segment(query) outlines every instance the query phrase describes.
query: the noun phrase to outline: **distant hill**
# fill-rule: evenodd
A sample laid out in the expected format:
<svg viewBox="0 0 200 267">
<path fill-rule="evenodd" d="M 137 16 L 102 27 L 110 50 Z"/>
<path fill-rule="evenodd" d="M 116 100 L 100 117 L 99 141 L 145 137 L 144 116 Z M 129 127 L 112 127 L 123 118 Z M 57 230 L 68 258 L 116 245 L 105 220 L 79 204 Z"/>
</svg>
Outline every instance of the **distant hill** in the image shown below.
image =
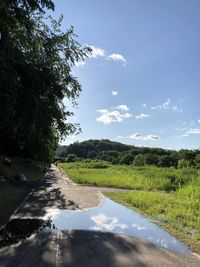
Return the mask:
<svg viewBox="0 0 200 267">
<path fill-rule="evenodd" d="M 114 164 L 133 164 L 134 160 L 139 162 L 139 165 L 147 164 L 151 164 L 159 166 L 168 167 L 172 166 L 176 167 L 181 164 L 185 167 L 196 166 L 200 163 L 200 150 L 191 150 L 183 149 L 179 151 L 163 149 L 161 148 L 139 147 L 128 145 L 123 144 L 119 142 L 111 141 L 107 139 L 95 140 L 97 139 L 91 139 L 86 141 L 80 142 L 76 142 L 67 146 L 59 146 L 55 158 L 58 159 L 67 159 L 68 156 L 72 154 L 77 158 L 81 160 L 86 159 L 92 159 L 103 160 L 108 161 Z"/>
</svg>

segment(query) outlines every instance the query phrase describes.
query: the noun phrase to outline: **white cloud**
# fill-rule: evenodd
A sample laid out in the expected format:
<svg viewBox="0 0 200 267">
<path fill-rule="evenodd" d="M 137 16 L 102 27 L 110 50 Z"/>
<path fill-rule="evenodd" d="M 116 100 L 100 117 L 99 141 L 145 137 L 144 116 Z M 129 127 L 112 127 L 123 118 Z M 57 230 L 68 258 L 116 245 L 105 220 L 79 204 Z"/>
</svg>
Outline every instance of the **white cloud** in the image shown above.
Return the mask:
<svg viewBox="0 0 200 267">
<path fill-rule="evenodd" d="M 150 109 L 153 110 L 171 110 L 175 112 L 183 112 L 183 110 L 178 108 L 178 106 L 176 105 L 171 105 L 171 100 L 169 97 L 165 102 L 156 106 L 151 106 Z"/>
<path fill-rule="evenodd" d="M 146 108 L 147 106 L 147 104 L 143 103 L 142 106 Z"/>
<path fill-rule="evenodd" d="M 171 101 L 170 98 L 165 102 L 163 103 L 162 108 L 164 109 L 168 109 L 170 105 Z"/>
<path fill-rule="evenodd" d="M 104 124 L 110 124 L 112 122 L 121 122 L 124 120 L 122 119 L 127 119 L 132 117 L 132 114 L 125 112 L 127 110 L 122 110 L 120 111 L 116 110 L 112 110 L 110 111 L 106 109 L 98 109 L 97 111 L 101 114 L 96 120 Z"/>
<path fill-rule="evenodd" d="M 99 57 L 105 57 L 106 52 L 105 51 L 104 49 L 96 47 L 92 45 L 88 45 L 88 48 L 89 46 L 92 50 L 91 54 L 88 55 L 89 58 L 95 58 L 95 59 Z"/>
<path fill-rule="evenodd" d="M 132 224 L 132 227 L 137 229 L 138 231 L 145 230 L 146 230 L 146 227 L 141 226 L 137 224 Z"/>
<path fill-rule="evenodd" d="M 184 137 L 188 137 L 190 135 L 199 135 L 200 133 L 200 128 L 191 128 L 189 129 L 183 134 L 177 137 L 179 138 Z"/>
<path fill-rule="evenodd" d="M 114 53 L 110 55 L 106 58 L 113 60 L 114 61 L 121 61 L 125 63 L 127 62 L 123 55 L 116 53 Z"/>
<path fill-rule="evenodd" d="M 151 134 L 144 136 L 139 133 L 135 133 L 131 135 L 130 134 L 129 138 L 137 140 L 141 140 L 148 141 L 148 140 L 152 141 L 159 140 L 160 138 L 159 136 L 155 135 L 151 135 Z"/>
<path fill-rule="evenodd" d="M 129 227 L 127 225 L 123 223 L 119 223 L 119 220 L 115 217 L 109 217 L 106 215 L 102 213 L 99 214 L 95 216 L 91 216 L 91 220 L 96 224 L 90 229 L 97 230 L 102 230 L 111 231 L 117 228 L 125 229 Z"/>
<path fill-rule="evenodd" d="M 75 64 L 76 67 L 81 67 L 87 64 L 85 63 L 87 62 L 81 61 L 77 62 Z"/>
<path fill-rule="evenodd" d="M 200 134 L 200 128 L 193 128 L 189 129 L 186 133 L 187 134 Z"/>
<path fill-rule="evenodd" d="M 200 119 L 198 121 L 200 124 Z"/>
<path fill-rule="evenodd" d="M 117 139 L 124 139 L 129 137 L 123 136 L 117 136 Z"/>
<path fill-rule="evenodd" d="M 155 140 L 159 140 L 161 138 L 159 136 L 155 135 L 146 135 L 148 136 L 144 136 L 143 140 L 153 140 L 151 141 Z"/>
<path fill-rule="evenodd" d="M 115 107 L 115 108 L 120 110 L 127 111 L 129 110 L 128 106 L 126 104 L 122 104 Z"/>
<path fill-rule="evenodd" d="M 142 113 L 141 114 L 134 117 L 137 119 L 142 119 L 147 118 L 151 115 Z"/>
<path fill-rule="evenodd" d="M 149 108 L 152 110 L 161 110 L 162 108 L 162 106 L 160 105 L 156 106 L 153 106 Z"/>
<path fill-rule="evenodd" d="M 112 95 L 114 96 L 118 95 L 118 92 L 114 90 L 112 90 Z"/>
<path fill-rule="evenodd" d="M 132 139 L 141 140 L 142 139 L 142 135 L 139 133 L 135 133 L 131 135 L 128 137 Z"/>
</svg>

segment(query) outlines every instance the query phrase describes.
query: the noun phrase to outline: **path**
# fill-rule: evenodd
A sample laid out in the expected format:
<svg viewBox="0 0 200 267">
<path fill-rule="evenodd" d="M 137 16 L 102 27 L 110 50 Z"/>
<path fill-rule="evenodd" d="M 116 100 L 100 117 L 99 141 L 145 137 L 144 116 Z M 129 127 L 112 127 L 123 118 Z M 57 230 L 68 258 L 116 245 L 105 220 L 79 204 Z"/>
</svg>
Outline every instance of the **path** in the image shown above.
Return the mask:
<svg viewBox="0 0 200 267">
<path fill-rule="evenodd" d="M 165 267 L 200 267 L 200 260 L 195 257 L 190 257 L 179 254 L 176 254 L 139 239 L 123 235 L 90 231 L 59 231 L 43 231 L 29 238 L 20 244 L 7 247 L 0 249 L 0 267 L 49 267 L 53 266 L 62 267 L 66 266 L 73 267 L 154 267 L 160 266 Z M 45 215 L 47 209 L 51 208 L 70 209 L 82 209 L 94 207 L 100 202 L 102 195 L 100 192 L 109 191 L 123 191 L 119 189 L 102 188 L 76 185 L 68 178 L 60 173 L 58 169 L 52 168 L 41 184 L 40 188 L 31 195 L 20 209 L 15 216 L 23 218 L 28 217 L 32 218 Z"/>
</svg>

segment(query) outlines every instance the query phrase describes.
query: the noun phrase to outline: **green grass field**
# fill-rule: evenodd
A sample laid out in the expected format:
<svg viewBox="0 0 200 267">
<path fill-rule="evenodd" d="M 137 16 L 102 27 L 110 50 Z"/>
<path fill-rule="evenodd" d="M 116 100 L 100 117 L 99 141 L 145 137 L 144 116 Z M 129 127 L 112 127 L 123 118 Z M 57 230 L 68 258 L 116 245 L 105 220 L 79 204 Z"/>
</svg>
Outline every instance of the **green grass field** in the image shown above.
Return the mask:
<svg viewBox="0 0 200 267">
<path fill-rule="evenodd" d="M 89 163 L 81 162 L 75 163 L 60 163 L 59 165 L 70 177 L 74 181 L 78 183 L 85 184 L 113 187 L 122 188 L 127 188 L 141 190 L 154 190 L 169 191 L 176 190 L 186 184 L 197 179 L 198 175 L 198 171 L 194 169 L 174 169 L 168 168 L 146 167 L 137 167 L 117 165 L 112 165 L 105 162 L 93 162 Z"/>
<path fill-rule="evenodd" d="M 124 204 L 161 223 L 161 226 L 186 243 L 194 251 L 200 254 L 200 172 L 196 169 L 177 169 L 150 167 L 117 166 L 109 164 L 105 162 L 92 162 L 88 163 L 82 162 L 78 162 L 74 163 L 63 163 L 59 165 L 69 176 L 74 182 L 85 184 L 114 187 L 136 189 L 129 192 L 117 193 L 106 193 L 106 195 L 114 200 Z"/>
</svg>

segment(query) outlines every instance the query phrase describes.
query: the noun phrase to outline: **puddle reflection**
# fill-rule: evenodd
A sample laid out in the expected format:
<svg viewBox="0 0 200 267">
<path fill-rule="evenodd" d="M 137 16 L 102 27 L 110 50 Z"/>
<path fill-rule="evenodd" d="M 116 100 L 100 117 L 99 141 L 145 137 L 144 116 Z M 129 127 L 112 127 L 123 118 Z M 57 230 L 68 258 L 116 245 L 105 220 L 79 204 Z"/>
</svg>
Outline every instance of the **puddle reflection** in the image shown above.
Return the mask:
<svg viewBox="0 0 200 267">
<path fill-rule="evenodd" d="M 105 198 L 102 203 L 98 207 L 82 211 L 60 210 L 49 210 L 46 216 L 50 218 L 52 223 L 56 229 L 63 230 L 94 230 L 117 233 L 122 233 L 127 235 L 141 238 L 162 247 L 167 248 L 173 251 L 180 252 L 188 255 L 192 255 L 190 251 L 184 244 L 156 225 L 148 220 L 137 213 L 107 198 Z"/>
</svg>

